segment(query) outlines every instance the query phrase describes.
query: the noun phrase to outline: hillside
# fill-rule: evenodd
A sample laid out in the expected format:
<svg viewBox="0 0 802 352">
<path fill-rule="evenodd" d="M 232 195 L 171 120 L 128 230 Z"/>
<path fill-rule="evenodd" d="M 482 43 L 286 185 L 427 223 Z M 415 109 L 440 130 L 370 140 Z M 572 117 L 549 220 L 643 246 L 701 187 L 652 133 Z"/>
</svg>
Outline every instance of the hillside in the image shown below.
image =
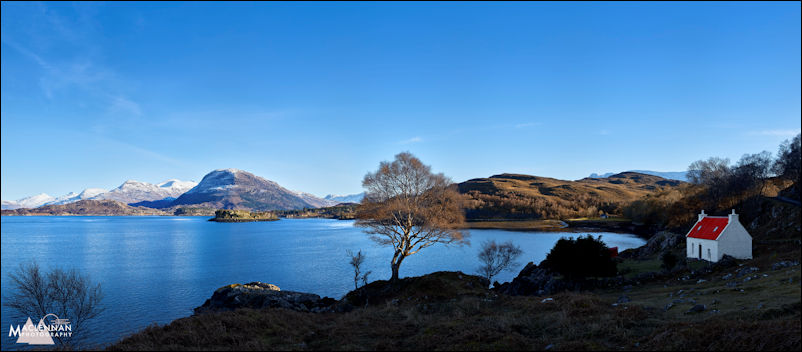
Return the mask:
<svg viewBox="0 0 802 352">
<path fill-rule="evenodd" d="M 379 279 L 350 293 L 332 305 L 333 309 L 319 313 L 281 308 L 241 309 L 204 313 L 179 319 L 165 326 L 153 326 L 109 346 L 107 350 L 257 350 L 275 349 L 288 350 L 664 350 L 799 350 L 801 344 L 800 303 L 800 214 L 798 206 L 765 198 L 755 211 L 761 215 L 746 225 L 754 238 L 754 259 L 711 265 L 704 261 L 690 260 L 670 271 L 661 269 L 660 250 L 670 250 L 684 259 L 684 240 L 661 249 L 659 239 L 630 252 L 646 252 L 644 256 L 618 258 L 618 276 L 597 287 L 578 291 L 558 291 L 540 296 L 514 295 L 486 287 L 481 278 L 457 272 L 437 272 L 419 277 L 404 278 L 395 286 Z M 527 277 L 525 267 L 518 277 Z"/>
<path fill-rule="evenodd" d="M 211 172 L 204 177 L 199 184 L 180 196 L 170 206 L 178 206 L 176 205 L 221 209 L 257 210 L 257 211 L 314 208 L 320 206 L 324 201 L 320 204 L 309 199 L 309 194 L 302 196 L 281 186 L 277 183 L 244 171 L 235 169 L 220 169 Z"/>
<path fill-rule="evenodd" d="M 459 191 L 469 197 L 466 216 L 469 220 L 492 219 L 555 219 L 582 216 L 596 217 L 601 213 L 620 214 L 622 206 L 653 193 L 669 190 L 680 186 L 682 182 L 674 180 L 669 180 L 656 176 L 630 172 L 626 172 L 603 178 L 587 178 L 576 181 L 561 180 L 552 178 L 515 174 L 507 174 L 495 175 L 488 178 L 477 178 L 458 184 Z"/>
<path fill-rule="evenodd" d="M 2 215 L 84 215 L 88 216 L 92 215 L 103 216 L 136 215 L 172 215 L 162 211 L 150 208 L 142 207 L 133 207 L 117 201 L 109 200 L 82 200 L 72 203 L 56 205 L 47 205 L 37 208 L 31 209 L 25 208 L 10 210 L 2 210 Z"/>
</svg>

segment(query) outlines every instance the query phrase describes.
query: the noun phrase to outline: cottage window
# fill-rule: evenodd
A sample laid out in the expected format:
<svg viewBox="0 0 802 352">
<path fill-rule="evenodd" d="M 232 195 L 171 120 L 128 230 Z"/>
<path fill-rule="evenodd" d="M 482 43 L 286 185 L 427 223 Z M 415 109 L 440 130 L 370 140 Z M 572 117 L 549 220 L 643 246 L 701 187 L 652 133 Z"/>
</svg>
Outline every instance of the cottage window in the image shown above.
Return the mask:
<svg viewBox="0 0 802 352">
<path fill-rule="evenodd" d="M 711 256 L 711 251 L 709 247 L 707 250 L 708 257 L 709 259 L 713 258 Z"/>
</svg>

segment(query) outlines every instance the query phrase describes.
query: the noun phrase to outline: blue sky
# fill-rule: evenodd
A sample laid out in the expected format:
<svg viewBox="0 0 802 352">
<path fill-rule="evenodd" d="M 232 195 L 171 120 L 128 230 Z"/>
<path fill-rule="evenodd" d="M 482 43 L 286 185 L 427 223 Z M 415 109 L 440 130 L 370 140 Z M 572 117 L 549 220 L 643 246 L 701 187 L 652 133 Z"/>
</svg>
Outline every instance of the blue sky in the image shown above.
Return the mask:
<svg viewBox="0 0 802 352">
<path fill-rule="evenodd" d="M 681 172 L 693 161 L 715 155 L 736 160 L 743 154 L 777 150 L 779 143 L 800 132 L 800 3 L 102 3 L 2 3 L 2 88 L 1 107 L 2 199 L 9 200 L 43 192 L 56 196 L 90 187 L 112 188 L 129 179 L 156 183 L 171 178 L 198 181 L 212 169 L 235 167 L 252 172 L 292 189 L 318 194 L 360 192 L 362 176 L 401 151 L 409 151 L 458 182 L 508 171 L 575 180 L 593 173 L 634 169 Z"/>
</svg>

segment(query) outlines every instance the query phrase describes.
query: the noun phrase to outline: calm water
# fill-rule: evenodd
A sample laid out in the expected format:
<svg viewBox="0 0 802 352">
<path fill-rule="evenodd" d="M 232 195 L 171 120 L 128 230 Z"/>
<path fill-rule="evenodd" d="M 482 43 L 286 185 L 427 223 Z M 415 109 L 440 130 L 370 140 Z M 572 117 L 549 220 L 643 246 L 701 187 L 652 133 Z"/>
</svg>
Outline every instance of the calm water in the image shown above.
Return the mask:
<svg viewBox="0 0 802 352">
<path fill-rule="evenodd" d="M 106 310 L 97 320 L 88 339 L 97 344 L 111 343 L 152 323 L 164 324 L 178 318 L 188 316 L 218 288 L 226 284 L 259 281 L 272 283 L 284 290 L 310 292 L 339 299 L 353 287 L 352 272 L 346 250 L 362 250 L 367 253 L 366 270 L 372 270 L 371 280 L 390 278 L 391 249 L 376 245 L 351 221 L 320 219 L 288 219 L 272 222 L 237 223 L 213 223 L 202 217 L 2 217 L 2 302 L 9 293 L 8 274 L 21 263 L 35 260 L 43 267 L 77 268 L 102 285 Z M 545 233 L 492 230 L 471 230 L 471 246 L 455 247 L 434 246 L 406 259 L 401 268 L 401 276 L 415 276 L 437 271 L 476 272 L 478 247 L 484 240 L 513 241 L 523 249 L 524 254 L 514 272 L 504 272 L 496 278 L 499 282 L 510 281 L 528 261 L 540 262 L 560 237 L 578 235 L 570 233 Z M 618 246 L 620 250 L 640 246 L 644 241 L 630 234 L 593 233 L 602 236 L 608 246 Z M 3 306 L 1 327 L 5 333 L 10 324 L 23 324 L 26 318 Z M 23 346 L 3 333 L 2 349 L 17 349 Z"/>
</svg>

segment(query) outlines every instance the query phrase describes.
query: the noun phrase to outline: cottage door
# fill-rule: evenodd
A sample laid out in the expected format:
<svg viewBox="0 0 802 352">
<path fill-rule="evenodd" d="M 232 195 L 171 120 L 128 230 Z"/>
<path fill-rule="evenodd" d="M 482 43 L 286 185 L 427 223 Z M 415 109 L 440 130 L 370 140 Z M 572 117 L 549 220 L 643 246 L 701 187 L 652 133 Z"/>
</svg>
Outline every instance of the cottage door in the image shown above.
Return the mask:
<svg viewBox="0 0 802 352">
<path fill-rule="evenodd" d="M 698 253 L 699 259 L 702 259 L 702 247 L 700 243 L 699 245 L 699 249 Z"/>
</svg>

